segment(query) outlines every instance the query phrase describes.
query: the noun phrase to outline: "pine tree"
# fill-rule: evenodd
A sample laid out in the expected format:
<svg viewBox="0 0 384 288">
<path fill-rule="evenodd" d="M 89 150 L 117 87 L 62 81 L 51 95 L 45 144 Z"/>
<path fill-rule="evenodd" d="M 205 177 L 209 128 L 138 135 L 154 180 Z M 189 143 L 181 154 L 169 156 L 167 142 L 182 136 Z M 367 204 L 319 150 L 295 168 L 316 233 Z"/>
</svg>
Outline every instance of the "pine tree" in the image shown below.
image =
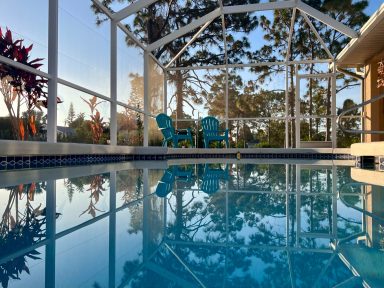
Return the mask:
<svg viewBox="0 0 384 288">
<path fill-rule="evenodd" d="M 139 37 L 141 41 L 146 44 L 150 44 L 173 32 L 220 7 L 216 0 L 202 1 L 197 0 L 187 1 L 171 1 L 159 0 L 146 8 L 136 13 L 135 17 L 132 22 L 134 27 L 127 25 L 129 30 Z M 224 54 L 222 26 L 221 18 L 216 18 L 203 32 L 186 50 L 174 63 L 176 67 L 185 66 L 207 65 L 224 64 Z M 192 72 L 184 71 L 175 71 L 169 74 L 169 80 L 173 82 L 176 88 L 175 92 L 171 99 L 176 98 L 176 112 L 179 119 L 184 118 L 184 105 L 189 105 L 193 110 L 194 104 L 201 104 L 202 100 L 196 90 L 201 84 L 193 85 L 201 81 Z M 187 43 L 195 34 L 199 28 L 198 28 L 180 37 L 172 42 L 168 43 L 152 52 L 156 58 L 167 64 Z M 242 32 L 247 33 L 251 32 L 258 24 L 257 17 L 249 13 L 240 14 L 226 15 L 225 22 L 227 29 L 241 29 Z M 236 41 L 231 35 L 227 35 L 227 53 L 233 63 L 239 63 L 243 57 L 247 55 L 246 51 L 249 46 L 249 42 L 247 36 Z M 258 3 L 259 0 L 232 0 L 226 1 L 226 5 L 234 5 L 254 3 Z M 97 7 L 93 6 L 94 11 L 97 15 L 97 24 L 105 20 Z M 104 0 L 102 3 L 108 7 L 118 0 Z M 135 45 L 131 40 L 127 38 L 127 45 Z M 128 5 L 136 1 L 134 0 L 126 0 Z"/>
<path fill-rule="evenodd" d="M 65 121 L 65 124 L 70 127 L 71 127 L 71 125 L 75 119 L 76 116 L 73 104 L 71 101 L 69 108 L 67 117 Z"/>
<path fill-rule="evenodd" d="M 264 37 L 269 43 L 253 54 L 255 60 L 269 62 L 275 61 L 278 59 L 285 58 L 288 45 L 289 33 L 292 14 L 292 10 L 283 10 L 274 10 L 274 18 L 261 17 L 260 25 L 266 33 Z M 358 1 L 346 0 L 335 1 L 319 0 L 306 0 L 306 4 L 327 14 L 333 18 L 355 30 L 359 29 L 366 21 L 368 17 L 364 14 L 364 10 L 369 2 L 362 0 Z M 292 39 L 291 52 L 288 60 L 292 61 L 300 58 L 305 59 L 314 59 L 329 58 L 315 36 L 312 32 L 302 16 L 296 14 L 296 20 Z M 325 25 L 314 19 L 310 19 L 331 53 L 335 57 L 342 49 L 348 43 L 349 39 L 339 32 Z M 294 83 L 295 75 L 295 71 L 294 67 L 290 67 L 289 72 L 289 116 L 294 117 L 295 113 L 294 109 L 295 105 L 295 87 Z M 308 87 L 308 114 L 316 113 L 313 110 L 315 104 L 313 96 L 317 87 L 315 82 L 311 80 Z M 326 115 L 331 115 L 331 79 L 329 79 L 325 89 L 325 99 Z M 341 76 L 337 83 L 337 91 L 356 85 L 355 80 Z M 263 67 L 257 67 L 254 71 L 264 73 L 264 78 L 267 82 L 272 73 Z M 294 147 L 295 124 L 293 119 L 291 125 L 290 138 L 291 146 Z M 326 123 L 326 140 L 330 140 L 331 121 L 327 118 Z M 305 69 L 312 74 L 316 68 L 316 65 L 304 65 L 300 68 Z M 313 123 L 311 119 L 310 124 L 310 130 L 312 129 Z M 309 132 L 309 137 L 312 138 L 312 132 Z"/>
</svg>

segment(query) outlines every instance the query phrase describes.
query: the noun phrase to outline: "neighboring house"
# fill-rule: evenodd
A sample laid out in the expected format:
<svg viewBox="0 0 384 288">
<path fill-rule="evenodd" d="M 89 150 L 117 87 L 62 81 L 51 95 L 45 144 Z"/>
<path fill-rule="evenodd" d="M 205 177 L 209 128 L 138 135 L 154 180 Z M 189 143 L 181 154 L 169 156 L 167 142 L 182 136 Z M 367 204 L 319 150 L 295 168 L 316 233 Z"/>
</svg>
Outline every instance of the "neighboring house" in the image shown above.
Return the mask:
<svg viewBox="0 0 384 288">
<path fill-rule="evenodd" d="M 363 100 L 365 101 L 380 95 L 384 93 L 384 3 L 372 16 L 361 29 L 358 38 L 352 40 L 340 53 L 336 59 L 338 68 L 357 68 L 357 74 L 363 77 L 363 88 L 362 86 Z M 368 105 L 364 109 L 363 130 L 375 130 L 384 131 L 384 98 Z M 364 142 L 384 141 L 384 134 L 366 134 L 363 136 Z"/>
<path fill-rule="evenodd" d="M 74 136 L 76 133 L 75 129 L 70 127 L 61 126 L 57 126 L 57 132 L 58 136 L 63 137 L 67 137 Z"/>
</svg>

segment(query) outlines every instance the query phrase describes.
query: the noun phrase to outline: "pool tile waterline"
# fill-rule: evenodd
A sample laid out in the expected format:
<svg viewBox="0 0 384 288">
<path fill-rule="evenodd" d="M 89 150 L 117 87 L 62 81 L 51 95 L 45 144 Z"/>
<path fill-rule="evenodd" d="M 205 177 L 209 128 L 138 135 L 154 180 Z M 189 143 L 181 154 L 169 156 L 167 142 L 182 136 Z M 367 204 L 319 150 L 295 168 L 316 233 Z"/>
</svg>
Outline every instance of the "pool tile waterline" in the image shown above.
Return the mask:
<svg viewBox="0 0 384 288">
<path fill-rule="evenodd" d="M 214 158 L 233 159 L 237 158 L 237 153 L 221 154 L 212 153 L 210 154 L 177 154 L 155 155 L 145 154 L 140 155 L 124 154 L 113 154 L 105 155 L 99 154 L 53 155 L 44 155 L 34 156 L 30 155 L 14 156 L 0 156 L 0 170 L 13 170 L 18 169 L 41 168 L 82 165 L 87 165 L 105 163 L 112 163 L 128 161 L 147 160 L 189 159 L 196 158 Z M 242 153 L 240 158 L 245 159 L 302 159 L 325 160 L 355 160 L 355 157 L 348 154 L 338 154 L 324 153 L 320 154 L 296 153 L 262 153 L 258 154 L 254 153 Z"/>
</svg>

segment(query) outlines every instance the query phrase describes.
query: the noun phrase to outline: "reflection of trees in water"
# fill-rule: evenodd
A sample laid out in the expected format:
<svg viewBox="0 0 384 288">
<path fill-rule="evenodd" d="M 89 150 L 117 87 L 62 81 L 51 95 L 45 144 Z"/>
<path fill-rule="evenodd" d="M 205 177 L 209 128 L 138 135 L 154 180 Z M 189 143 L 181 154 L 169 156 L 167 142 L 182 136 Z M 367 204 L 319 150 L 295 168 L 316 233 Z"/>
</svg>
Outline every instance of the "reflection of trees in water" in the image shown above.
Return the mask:
<svg viewBox="0 0 384 288">
<path fill-rule="evenodd" d="M 349 185 L 352 183 L 356 183 L 351 177 L 351 171 L 350 167 L 337 167 L 337 175 L 338 179 L 337 188 L 338 192 L 355 194 L 357 195 L 348 195 L 342 196 L 345 201 L 350 205 L 354 206 L 358 206 L 358 204 L 362 204 L 362 197 L 358 195 L 361 193 L 361 185 Z M 343 217 L 340 215 L 338 215 L 338 237 L 342 238 L 356 233 L 361 231 L 361 223 L 354 220 Z"/>
<path fill-rule="evenodd" d="M 42 208 L 42 204 L 33 203 L 35 194 L 40 193 L 46 190 L 46 182 L 39 183 L 23 184 L 7 188 L 9 195 L 7 204 L 3 213 L 0 225 L 0 259 L 4 257 L 25 248 L 29 247 L 45 238 L 46 233 L 45 229 L 46 221 L 46 209 Z M 40 259 L 38 250 L 32 250 L 22 256 L 16 257 L 0 265 L 0 280 L 3 287 L 8 287 L 9 279 L 19 279 L 22 272 L 30 273 L 28 266 L 28 258 L 35 260 Z M 20 206 L 20 202 L 24 197 L 26 200 L 25 206 Z"/>
<path fill-rule="evenodd" d="M 226 193 L 218 192 L 210 196 L 190 191 L 174 191 L 167 200 L 168 212 L 174 216 L 167 226 L 166 236 L 172 248 L 201 281 L 210 287 L 223 286 L 223 281 L 227 287 L 290 287 L 288 252 L 285 249 L 287 231 L 290 238 L 290 244 L 295 242 L 296 196 L 272 192 L 296 191 L 296 168 L 293 164 L 288 166 L 289 175 L 286 175 L 286 165 L 261 165 L 241 164 L 232 166 L 227 188 L 240 191 L 228 194 L 228 216 L 226 212 Z M 312 232 L 332 232 L 332 169 L 313 169 L 309 171 L 301 169 L 301 188 L 303 192 L 301 204 L 301 217 L 306 220 Z M 325 253 L 289 252 L 293 269 L 293 280 L 298 287 L 311 287 L 314 283 L 314 275 L 318 276 L 333 254 Z M 196 285 L 191 276 L 180 263 L 166 248 L 162 247 L 151 261 L 170 272 Z M 158 273 L 145 269 L 139 274 L 135 275 L 130 283 L 133 287 L 154 285 L 168 287 L 173 287 L 178 285 L 169 283 Z M 346 279 L 349 272 L 338 259 L 334 259 L 331 266 L 325 271 L 326 275 L 320 282 L 321 287 L 332 286 Z M 346 234 L 359 229 L 359 225 L 339 218 L 339 233 Z M 299 245 L 308 248 L 324 248 L 324 243 L 316 239 L 302 238 Z M 126 262 L 125 272 L 131 274 L 138 263 Z M 288 198 L 289 204 L 289 228 L 285 227 L 286 202 Z M 256 191 L 268 191 L 272 193 L 247 193 L 251 190 Z M 262 248 L 266 245 L 277 246 L 282 248 Z M 284 223 L 284 229 L 279 228 L 279 223 Z M 307 196 L 322 193 L 329 195 Z M 190 244 L 186 242 L 203 243 L 196 245 Z M 339 183 L 349 180 L 339 179 Z M 190 188 L 197 183 L 190 183 Z M 340 170 L 337 175 L 341 177 Z M 260 247 L 255 249 L 250 247 Z"/>
<path fill-rule="evenodd" d="M 106 190 L 109 184 L 109 173 L 102 174 L 92 175 L 74 178 L 69 178 L 64 180 L 64 184 L 67 190 L 68 196 L 69 201 L 71 202 L 75 192 L 82 193 L 89 192 L 90 194 L 89 199 L 90 197 L 90 202 L 88 206 L 80 215 L 81 216 L 86 213 L 91 215 L 94 219 L 97 212 L 106 212 L 97 208 L 97 204 L 102 196 L 104 196 L 103 194 Z"/>
<path fill-rule="evenodd" d="M 103 192 L 107 190 L 102 186 L 105 184 L 106 180 L 103 176 L 104 175 L 93 175 L 93 176 L 90 183 L 89 182 L 89 187 L 86 191 L 90 191 L 90 203 L 87 209 L 83 211 L 80 215 L 80 216 L 86 213 L 90 214 L 94 219 L 96 216 L 96 211 L 101 212 L 106 212 L 97 208 L 96 205 L 99 202 L 100 196 L 103 196 Z"/>
<path fill-rule="evenodd" d="M 118 171 L 116 175 L 117 183 L 116 181 L 117 193 L 122 193 L 121 200 L 123 200 L 123 205 L 139 199 L 143 197 L 143 169 L 135 169 L 133 170 Z"/>
</svg>

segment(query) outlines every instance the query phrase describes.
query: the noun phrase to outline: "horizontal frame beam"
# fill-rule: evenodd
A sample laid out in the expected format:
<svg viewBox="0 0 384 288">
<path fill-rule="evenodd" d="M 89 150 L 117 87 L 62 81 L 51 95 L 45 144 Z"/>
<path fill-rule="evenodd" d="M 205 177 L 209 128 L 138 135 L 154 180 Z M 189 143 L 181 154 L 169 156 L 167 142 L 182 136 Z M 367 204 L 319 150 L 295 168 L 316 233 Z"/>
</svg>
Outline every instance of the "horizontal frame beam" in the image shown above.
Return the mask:
<svg viewBox="0 0 384 288">
<path fill-rule="evenodd" d="M 332 54 L 329 50 L 325 43 L 318 32 L 309 18 L 304 12 L 300 11 L 301 16 L 302 15 L 306 22 L 309 26 L 312 31 L 315 35 L 316 37 L 323 47 L 323 48 L 326 52 L 329 58 L 334 59 L 333 55 Z"/>
<path fill-rule="evenodd" d="M 133 33 L 128 30 L 125 26 L 125 25 L 120 22 L 117 22 L 117 26 L 125 32 L 127 36 L 128 36 L 140 47 L 144 50 L 146 50 L 146 48 L 133 34 Z M 109 11 L 107 7 L 106 7 L 101 3 L 97 0 L 92 0 L 92 1 L 106 16 L 110 18 L 111 21 L 114 21 L 113 16 L 113 14 Z"/>
<path fill-rule="evenodd" d="M 333 73 L 319 73 L 317 74 L 300 74 L 296 76 L 300 79 L 303 78 L 329 78 L 333 76 Z"/>
<path fill-rule="evenodd" d="M 107 16 L 111 19 L 112 19 L 113 15 L 109 9 L 105 6 L 98 0 L 92 0 L 93 3 Z"/>
<path fill-rule="evenodd" d="M 244 5 L 224 6 L 223 9 L 223 14 L 232 14 L 245 13 L 259 11 L 275 10 L 282 9 L 286 9 L 295 8 L 296 6 L 296 1 L 294 0 L 289 0 L 291 1 L 286 1 L 272 2 L 266 3 L 250 4 Z"/>
<path fill-rule="evenodd" d="M 228 243 L 199 242 L 195 242 L 185 241 L 173 240 L 165 239 L 164 242 L 171 245 L 190 246 L 194 246 L 217 247 L 246 248 L 253 249 L 278 250 L 282 250 L 298 252 L 307 252 L 324 253 L 328 253 L 332 254 L 336 252 L 331 249 L 310 248 L 294 247 L 287 247 L 286 245 L 282 246 L 262 245 L 251 245 L 232 243 Z"/>
<path fill-rule="evenodd" d="M 143 110 L 137 108 L 119 101 L 115 101 L 108 97 L 99 93 L 81 86 L 63 79 L 59 78 L 58 79 L 58 83 L 64 85 L 73 89 L 75 89 L 90 95 L 95 96 L 108 102 L 118 104 L 118 105 L 140 113 L 145 114 Z M 150 113 L 146 115 L 155 118 L 156 116 Z"/>
<path fill-rule="evenodd" d="M 290 61 L 262 62 L 255 63 L 237 64 L 228 64 L 228 68 L 244 68 L 249 67 L 270 66 L 278 65 L 285 66 L 283 65 L 305 64 L 314 64 L 331 63 L 334 61 L 331 59 L 316 59 L 314 60 L 310 60 Z M 176 67 L 172 68 L 168 68 L 167 71 L 186 70 L 193 70 L 214 69 L 225 69 L 226 65 L 224 64 L 222 65 L 212 65 L 198 66 Z"/>
<path fill-rule="evenodd" d="M 154 3 L 158 1 L 156 0 L 140 0 L 136 2 L 135 2 L 128 6 L 113 14 L 112 19 L 116 21 L 120 21 L 139 11 L 144 8 L 145 8 Z"/>
<path fill-rule="evenodd" d="M 154 192 L 148 195 L 123 205 L 115 210 L 115 212 L 109 211 L 96 217 L 81 223 L 77 225 L 57 233 L 53 236 L 55 241 L 82 228 L 86 227 L 93 224 L 98 221 L 107 217 L 112 213 L 116 213 L 121 211 L 144 200 L 144 198 L 154 195 Z M 17 251 L 5 256 L 0 259 L 0 264 L 6 263 L 8 260 L 14 259 L 39 248 L 46 245 L 49 241 L 47 238 L 41 241 Z"/>
<path fill-rule="evenodd" d="M 211 21 L 221 15 L 221 11 L 219 7 L 217 9 L 194 21 L 169 34 L 147 46 L 147 51 L 151 51 L 155 50 L 164 45 L 178 38 L 199 27 L 206 23 L 206 22 Z"/>
<path fill-rule="evenodd" d="M 75 89 L 87 94 L 91 95 L 109 102 L 113 102 L 112 99 L 107 96 L 104 95 L 94 91 L 81 86 L 66 80 L 59 78 L 58 79 L 58 83 L 64 85 L 73 89 Z"/>
<path fill-rule="evenodd" d="M 149 55 L 162 69 L 164 71 L 166 70 L 166 66 L 165 68 L 164 65 L 151 53 L 149 53 Z"/>
<path fill-rule="evenodd" d="M 194 42 L 197 38 L 210 24 L 213 20 L 213 19 L 204 24 L 200 29 L 187 43 L 175 56 L 165 67 L 166 68 L 168 68 L 173 62 L 177 60 L 186 49 Z"/>
<path fill-rule="evenodd" d="M 136 43 L 139 47 L 145 51 L 147 50 L 147 47 L 142 43 L 138 40 L 132 32 L 128 30 L 126 26 L 120 22 L 118 22 L 117 25 L 122 31 Z"/>
<path fill-rule="evenodd" d="M 36 69 L 24 64 L 13 60 L 6 57 L 0 55 L 0 63 L 4 63 L 5 64 L 22 70 L 45 78 L 50 79 L 52 78 L 50 74 L 47 73 L 40 70 Z"/>
<path fill-rule="evenodd" d="M 301 11 L 305 13 L 323 23 L 329 26 L 343 34 L 351 38 L 356 38 L 358 37 L 358 33 L 352 29 L 336 20 L 329 16 L 315 9 L 299 0 L 297 4 L 297 8 Z"/>
<path fill-rule="evenodd" d="M 268 120 L 284 120 L 288 119 L 289 120 L 293 120 L 297 118 L 304 119 L 331 119 L 337 115 L 323 115 L 325 116 L 317 115 L 299 115 L 294 117 L 290 116 L 286 116 L 264 117 L 248 117 L 240 118 L 242 117 L 236 118 L 228 118 L 228 121 L 249 121 Z M 173 119 L 174 122 L 196 122 L 202 120 L 200 119 L 187 119 L 183 118 L 185 119 Z M 358 115 L 356 116 L 345 116 L 345 118 L 361 118 L 363 117 Z M 223 121 L 225 120 L 222 118 L 217 118 L 219 119 Z"/>
</svg>

